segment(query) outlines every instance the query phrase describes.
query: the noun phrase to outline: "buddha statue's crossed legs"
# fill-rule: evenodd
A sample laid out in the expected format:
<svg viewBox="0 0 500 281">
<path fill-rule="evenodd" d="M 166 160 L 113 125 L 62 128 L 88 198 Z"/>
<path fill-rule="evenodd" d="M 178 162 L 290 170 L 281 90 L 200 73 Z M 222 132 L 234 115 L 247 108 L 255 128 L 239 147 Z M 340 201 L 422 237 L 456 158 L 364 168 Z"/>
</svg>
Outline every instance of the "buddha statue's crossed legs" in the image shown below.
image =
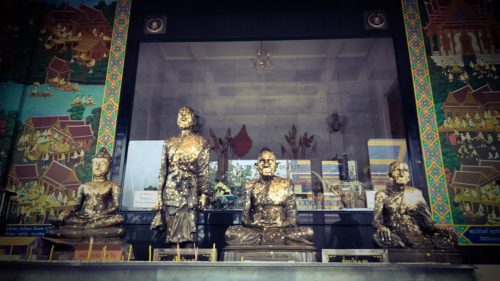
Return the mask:
<svg viewBox="0 0 500 281">
<path fill-rule="evenodd" d="M 254 227 L 230 226 L 226 232 L 226 241 L 228 245 L 314 245 L 313 241 L 313 230 L 308 227 L 296 227 L 284 228 L 280 227 L 260 228 Z"/>
</svg>

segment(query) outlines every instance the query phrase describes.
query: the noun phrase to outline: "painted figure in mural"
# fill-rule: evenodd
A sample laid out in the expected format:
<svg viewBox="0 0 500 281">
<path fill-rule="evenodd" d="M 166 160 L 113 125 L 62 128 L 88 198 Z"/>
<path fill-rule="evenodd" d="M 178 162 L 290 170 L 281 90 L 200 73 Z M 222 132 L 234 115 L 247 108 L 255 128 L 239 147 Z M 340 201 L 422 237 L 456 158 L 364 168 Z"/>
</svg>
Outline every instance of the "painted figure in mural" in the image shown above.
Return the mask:
<svg viewBox="0 0 500 281">
<path fill-rule="evenodd" d="M 242 226 L 230 226 L 226 232 L 225 237 L 227 244 L 231 246 L 248 245 L 306 245 L 313 246 L 313 230 L 308 227 L 297 227 L 297 212 L 294 193 L 292 184 L 290 180 L 273 175 L 278 167 L 275 154 L 266 148 L 261 151 L 255 166 L 260 175 L 260 179 L 248 181 L 244 185 L 244 201 L 242 221 Z"/>
<path fill-rule="evenodd" d="M 384 248 L 391 247 L 416 248 L 438 248 L 443 249 L 456 247 L 457 243 L 457 238 L 456 233 L 447 229 L 439 227 L 434 223 L 430 210 L 422 195 L 421 191 L 411 186 L 407 185 L 410 180 L 409 166 L 404 162 L 394 161 L 389 166 L 389 176 L 393 181 L 393 185 L 377 192 L 375 198 L 374 217 L 373 221 L 376 231 L 373 236 L 374 240 L 379 246 Z"/>
<path fill-rule="evenodd" d="M 192 131 L 197 120 L 193 110 L 187 107 L 183 107 L 178 111 L 177 125 L 182 133 L 166 140 L 163 145 L 163 150 L 159 180 L 159 194 L 157 204 L 157 213 L 150 226 L 155 232 L 155 239 L 161 239 L 167 243 L 182 243 L 184 247 L 197 240 L 197 209 L 204 209 L 209 190 L 208 178 L 209 152 L 208 140 Z"/>
<path fill-rule="evenodd" d="M 91 237 L 98 238 L 122 238 L 126 231 L 121 226 L 124 220 L 123 216 L 119 214 L 115 214 L 119 207 L 120 186 L 106 179 L 110 168 L 112 157 L 104 147 L 94 157 L 92 161 L 92 168 L 93 180 L 79 186 L 76 196 L 76 205 L 67 210 L 62 212 L 58 217 L 49 219 L 56 227 L 48 230 L 46 236 L 62 238 L 75 238 L 86 239 Z"/>
</svg>

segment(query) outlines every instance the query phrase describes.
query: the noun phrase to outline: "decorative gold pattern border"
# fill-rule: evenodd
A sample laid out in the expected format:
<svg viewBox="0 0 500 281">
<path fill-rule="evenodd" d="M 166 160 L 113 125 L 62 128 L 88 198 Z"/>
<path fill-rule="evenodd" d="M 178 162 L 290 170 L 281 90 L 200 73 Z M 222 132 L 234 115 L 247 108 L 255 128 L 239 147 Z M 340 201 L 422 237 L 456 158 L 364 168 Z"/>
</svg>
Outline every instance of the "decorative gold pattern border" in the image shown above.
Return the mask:
<svg viewBox="0 0 500 281">
<path fill-rule="evenodd" d="M 450 207 L 441 149 L 439 140 L 439 136 L 428 65 L 417 0 L 402 0 L 403 13 L 405 24 L 406 36 L 409 53 L 412 75 L 420 134 L 427 183 L 429 190 L 430 204 L 434 219 L 439 223 L 444 224 L 453 224 Z"/>
<path fill-rule="evenodd" d="M 113 154 L 120 94 L 122 82 L 124 64 L 131 5 L 132 0 L 118 0 L 117 3 L 111 44 L 104 92 L 98 136 L 96 148 L 97 152 L 104 146 L 111 154 Z"/>
</svg>

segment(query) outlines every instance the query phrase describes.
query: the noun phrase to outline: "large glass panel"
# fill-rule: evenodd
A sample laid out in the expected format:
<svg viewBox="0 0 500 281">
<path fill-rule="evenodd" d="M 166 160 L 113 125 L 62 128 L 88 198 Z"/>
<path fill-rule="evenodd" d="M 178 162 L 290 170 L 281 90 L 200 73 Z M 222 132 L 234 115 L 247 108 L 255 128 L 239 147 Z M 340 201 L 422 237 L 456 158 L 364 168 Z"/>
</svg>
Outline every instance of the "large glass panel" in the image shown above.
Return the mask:
<svg viewBox="0 0 500 281">
<path fill-rule="evenodd" d="M 124 186 L 123 209 L 141 210 L 150 208 L 147 202 L 153 202 L 154 191 L 157 187 L 157 179 L 160 163 L 161 141 L 180 133 L 175 122 L 179 108 L 185 105 L 193 108 L 201 118 L 202 124 L 200 133 L 213 143 L 209 129 L 222 139 L 229 128 L 233 137 L 237 136 L 244 124 L 252 144 L 248 152 L 242 156 L 240 150 L 229 152 L 228 170 L 223 179 L 232 194 L 219 192 L 220 197 L 213 206 L 219 208 L 237 208 L 240 203 L 241 186 L 244 181 L 255 176 L 253 165 L 261 149 L 267 147 L 275 152 L 282 166 L 281 175 L 293 179 L 299 209 L 371 208 L 374 192 L 387 184 L 387 165 L 395 159 L 403 160 L 407 158 L 405 133 L 393 45 L 391 38 L 358 39 L 210 42 L 141 43 L 140 48 Z M 261 46 L 269 52 L 272 65 L 269 70 L 256 70 L 251 60 Z M 216 189 L 217 152 L 211 151 L 211 187 Z M 287 138 L 292 138 L 295 130 L 296 145 L 307 136 L 306 144 L 294 149 Z M 244 143 L 248 138 L 242 137 L 239 142 Z"/>
</svg>

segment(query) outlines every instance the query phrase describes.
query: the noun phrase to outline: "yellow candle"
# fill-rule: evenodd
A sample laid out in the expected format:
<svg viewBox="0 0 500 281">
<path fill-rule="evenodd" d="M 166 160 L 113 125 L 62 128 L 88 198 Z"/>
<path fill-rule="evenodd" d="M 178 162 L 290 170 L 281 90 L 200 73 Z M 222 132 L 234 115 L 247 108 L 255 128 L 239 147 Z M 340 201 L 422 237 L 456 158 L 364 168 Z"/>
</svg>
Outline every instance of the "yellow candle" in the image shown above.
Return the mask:
<svg viewBox="0 0 500 281">
<path fill-rule="evenodd" d="M 130 262 L 131 258 L 132 250 L 132 246 L 130 243 L 129 247 L 128 256 L 128 260 L 126 261 Z"/>
<path fill-rule="evenodd" d="M 10 247 L 9 255 L 12 255 L 14 246 L 12 244 Z"/>
<path fill-rule="evenodd" d="M 244 261 L 244 257 L 242 256 L 241 255 L 240 261 L 243 262 Z"/>
<path fill-rule="evenodd" d="M 124 255 L 121 255 L 121 262 L 124 262 Z"/>
<path fill-rule="evenodd" d="M 217 244 L 213 243 L 212 256 L 212 262 L 216 262 L 217 258 L 217 254 L 216 245 Z"/>
<path fill-rule="evenodd" d="M 152 261 L 152 247 L 153 246 L 149 245 L 149 261 Z"/>
<path fill-rule="evenodd" d="M 51 262 L 53 257 L 54 247 L 56 245 L 52 245 L 51 248 L 49 256 L 49 261 Z"/>
<path fill-rule="evenodd" d="M 107 247 L 106 245 L 104 246 L 102 252 L 103 250 L 102 262 L 105 262 L 106 261 L 106 257 Z"/>
<path fill-rule="evenodd" d="M 33 245 L 30 245 L 29 247 L 28 260 L 31 260 L 32 257 Z"/>
<path fill-rule="evenodd" d="M 177 243 L 176 248 L 177 257 L 177 261 L 181 260 L 180 259 L 180 248 L 179 243 Z"/>
<path fill-rule="evenodd" d="M 92 240 L 90 244 L 89 242 L 89 245 L 87 255 L 87 262 L 89 262 L 91 257 L 92 252 L 92 248 L 93 244 L 92 246 Z"/>
</svg>

